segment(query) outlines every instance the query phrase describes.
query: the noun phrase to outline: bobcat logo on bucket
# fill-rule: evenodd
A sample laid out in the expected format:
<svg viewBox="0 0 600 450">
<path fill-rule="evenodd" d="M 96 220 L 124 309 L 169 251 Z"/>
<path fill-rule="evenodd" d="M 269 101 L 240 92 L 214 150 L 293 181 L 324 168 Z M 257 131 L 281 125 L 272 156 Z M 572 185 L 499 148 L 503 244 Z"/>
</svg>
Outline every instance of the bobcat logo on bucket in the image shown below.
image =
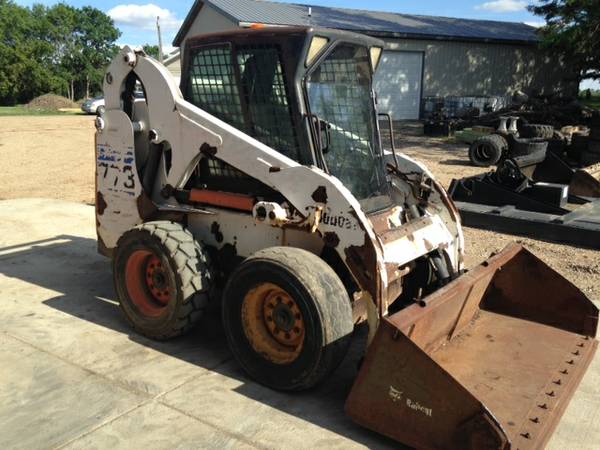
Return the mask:
<svg viewBox="0 0 600 450">
<path fill-rule="evenodd" d="M 407 407 L 411 409 L 422 413 L 429 417 L 432 417 L 432 409 L 421 405 L 419 402 L 415 402 L 407 397 L 405 403 Z M 392 401 L 395 403 L 402 400 L 405 392 L 397 390 L 397 389 L 390 385 L 388 394 Z"/>
<path fill-rule="evenodd" d="M 393 402 L 396 402 L 401 400 L 403 395 L 403 392 L 396 389 L 392 386 L 390 386 L 389 393 L 389 395 Z"/>
</svg>

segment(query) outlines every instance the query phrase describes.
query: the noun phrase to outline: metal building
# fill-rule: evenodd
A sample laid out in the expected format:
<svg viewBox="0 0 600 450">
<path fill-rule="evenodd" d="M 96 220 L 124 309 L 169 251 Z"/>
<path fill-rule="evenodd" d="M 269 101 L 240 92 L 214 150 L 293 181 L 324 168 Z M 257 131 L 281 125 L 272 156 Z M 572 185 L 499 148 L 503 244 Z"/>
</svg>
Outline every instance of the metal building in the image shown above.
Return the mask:
<svg viewBox="0 0 600 450">
<path fill-rule="evenodd" d="M 381 38 L 385 43 L 385 50 L 375 81 L 380 111 L 391 113 L 395 119 L 416 119 L 420 117 L 423 97 L 471 96 L 507 96 L 518 90 L 529 93 L 574 95 L 577 87 L 573 81 L 565 81 L 565 69 L 558 60 L 538 49 L 535 28 L 522 23 L 517 23 L 423 16 L 280 3 L 258 0 L 196 0 L 172 44 L 180 48 L 186 38 L 202 34 L 250 26 L 256 23 L 268 25 L 290 25 L 326 27 L 358 32 Z"/>
</svg>

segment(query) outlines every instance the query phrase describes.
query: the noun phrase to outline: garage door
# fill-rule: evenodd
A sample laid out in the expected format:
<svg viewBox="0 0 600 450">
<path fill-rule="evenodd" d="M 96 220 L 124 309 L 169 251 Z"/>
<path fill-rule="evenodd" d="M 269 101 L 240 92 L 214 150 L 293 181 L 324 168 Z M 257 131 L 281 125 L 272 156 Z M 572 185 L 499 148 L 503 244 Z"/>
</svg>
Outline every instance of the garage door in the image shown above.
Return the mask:
<svg viewBox="0 0 600 450">
<path fill-rule="evenodd" d="M 374 87 L 378 97 L 378 108 L 380 112 L 390 113 L 394 120 L 410 120 L 419 118 L 422 76 L 423 54 L 418 52 L 384 51 L 383 56 L 374 80 Z"/>
</svg>

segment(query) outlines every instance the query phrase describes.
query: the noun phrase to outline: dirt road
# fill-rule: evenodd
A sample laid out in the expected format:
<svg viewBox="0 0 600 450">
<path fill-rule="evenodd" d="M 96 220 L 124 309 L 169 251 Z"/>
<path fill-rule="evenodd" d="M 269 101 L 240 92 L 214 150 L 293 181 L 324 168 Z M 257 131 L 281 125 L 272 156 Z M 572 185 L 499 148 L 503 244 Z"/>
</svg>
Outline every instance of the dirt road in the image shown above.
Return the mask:
<svg viewBox="0 0 600 450">
<path fill-rule="evenodd" d="M 0 183 L 0 200 L 13 198 L 32 197 L 50 198 L 92 203 L 94 196 L 94 135 L 93 116 L 17 116 L 0 118 L 0 172 L 2 176 Z"/>
<path fill-rule="evenodd" d="M 0 199 L 31 197 L 50 198 L 90 203 L 94 200 L 93 116 L 60 116 L 38 117 L 0 117 L 0 169 L 2 176 L 0 183 Z M 600 252 L 479 230 L 465 228 L 467 247 L 467 265 L 471 266 L 488 257 L 491 252 L 499 250 L 509 243 L 516 240 L 522 243 L 579 287 L 593 300 L 600 301 Z M 443 140 L 412 136 L 398 136 L 397 145 L 399 150 L 425 163 L 439 180 L 447 187 L 452 179 L 479 173 L 480 169 L 470 166 L 467 159 L 467 152 L 464 146 L 445 143 Z"/>
</svg>

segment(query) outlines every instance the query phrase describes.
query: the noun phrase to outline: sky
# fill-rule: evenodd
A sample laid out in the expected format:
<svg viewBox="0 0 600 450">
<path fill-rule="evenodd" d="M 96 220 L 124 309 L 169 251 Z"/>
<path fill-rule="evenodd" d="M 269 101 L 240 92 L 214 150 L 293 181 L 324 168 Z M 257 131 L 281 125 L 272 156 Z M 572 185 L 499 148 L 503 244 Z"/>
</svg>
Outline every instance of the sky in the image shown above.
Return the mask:
<svg viewBox="0 0 600 450">
<path fill-rule="evenodd" d="M 527 11 L 527 5 L 536 0 L 425 0 L 421 1 L 407 0 L 276 0 L 285 3 L 291 3 L 373 10 L 414 14 L 505 21 L 528 23 L 533 26 L 540 26 L 544 23 L 542 18 L 535 16 Z M 155 24 L 156 17 L 160 16 L 164 50 L 166 54 L 174 50 L 171 44 L 178 30 L 195 0 L 153 0 L 147 1 L 115 0 L 61 0 L 66 3 L 76 7 L 86 6 L 90 5 L 102 10 L 112 17 L 116 25 L 123 33 L 118 43 L 136 46 L 148 43 L 154 45 L 158 42 Z M 35 3 L 51 5 L 59 2 L 55 0 L 15 0 L 19 5 L 30 6 Z M 582 89 L 589 87 L 600 90 L 600 82 L 583 82 Z"/>
</svg>

